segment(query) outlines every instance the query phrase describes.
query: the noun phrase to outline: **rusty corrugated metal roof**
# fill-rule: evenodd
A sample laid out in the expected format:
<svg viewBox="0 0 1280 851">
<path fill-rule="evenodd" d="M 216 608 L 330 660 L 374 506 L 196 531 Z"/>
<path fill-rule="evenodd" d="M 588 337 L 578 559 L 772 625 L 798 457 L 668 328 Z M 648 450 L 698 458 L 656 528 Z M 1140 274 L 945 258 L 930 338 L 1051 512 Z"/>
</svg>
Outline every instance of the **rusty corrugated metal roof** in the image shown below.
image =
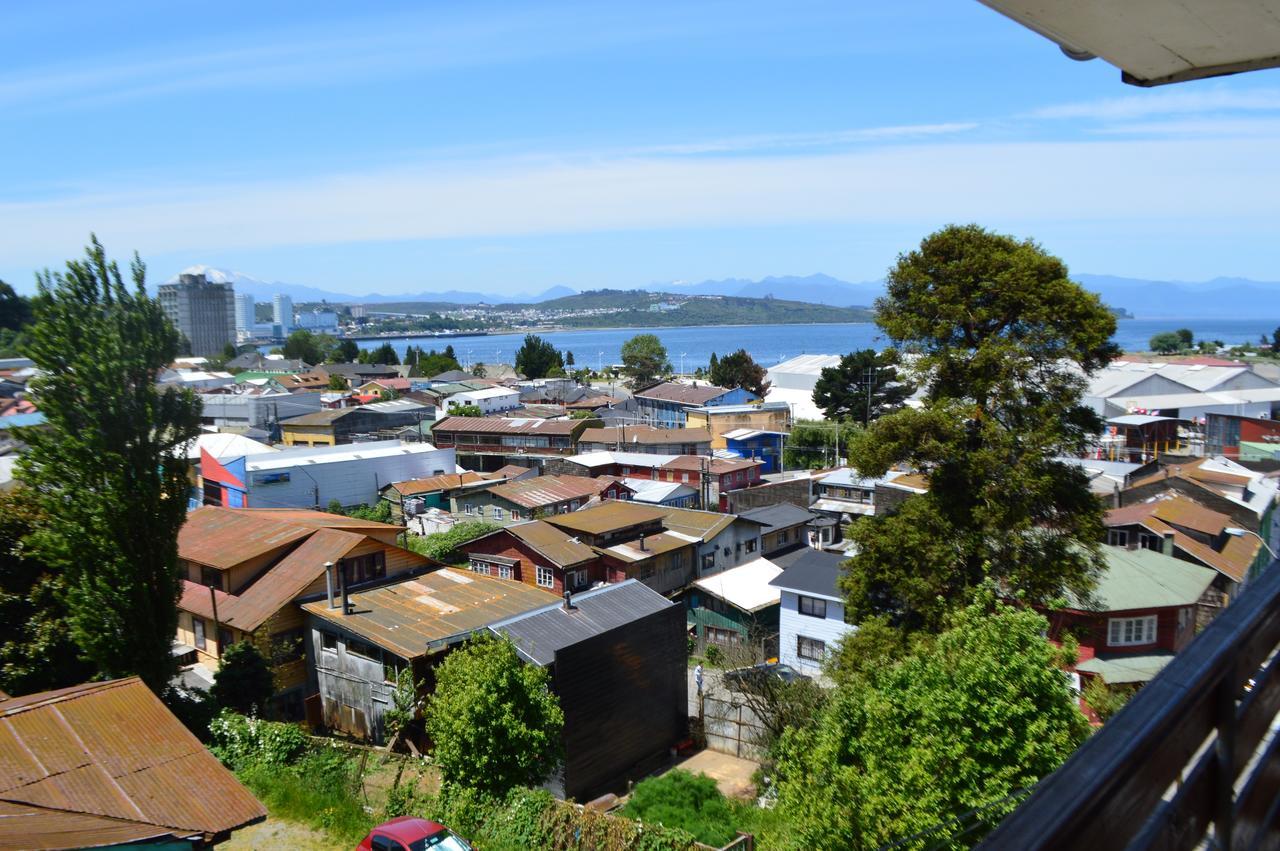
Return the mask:
<svg viewBox="0 0 1280 851">
<path fill-rule="evenodd" d="M 497 621 L 542 607 L 559 599 L 553 594 L 523 582 L 497 579 L 451 568 L 444 568 L 415 578 L 351 594 L 349 598 L 354 612 L 344 616 L 339 609 L 329 609 L 327 599 L 304 604 L 304 609 L 406 659 L 412 659 L 426 654 L 433 644 L 439 647 L 452 640 L 458 640 Z"/>
<path fill-rule="evenodd" d="M 159 826 L 186 833 L 219 834 L 265 818 L 266 810 L 201 744 L 137 677 L 91 684 L 0 701 L 0 800 L 67 813 L 79 813 Z"/>
<path fill-rule="evenodd" d="M 594 559 L 596 554 L 592 548 L 582 543 L 562 530 L 539 519 L 510 526 L 493 534 L 509 533 L 521 540 L 558 566 L 568 567 Z"/>
<path fill-rule="evenodd" d="M 469 484 L 487 480 L 478 473 L 466 470 L 463 474 L 450 473 L 393 483 L 387 486 L 403 495 L 409 495 L 453 489 Z"/>
<path fill-rule="evenodd" d="M 535 509 L 575 499 L 585 499 L 597 496 L 608 484 L 589 477 L 566 475 L 561 476 L 544 475 L 496 485 L 488 489 L 489 493 L 499 496 L 515 504 L 526 508 Z"/>
<path fill-rule="evenodd" d="M 713 475 L 722 475 L 726 473 L 762 466 L 764 462 L 758 459 L 738 459 L 710 458 L 705 456 L 691 455 L 681 455 L 662 465 L 663 469 L 701 472 L 705 462 L 707 471 Z"/>
<path fill-rule="evenodd" d="M 623 450 L 632 445 L 664 445 L 676 443 L 708 443 L 711 439 L 710 433 L 707 429 L 694 428 L 662 429 L 644 425 L 604 427 L 585 430 L 579 439 L 580 443 L 603 443 L 612 447 L 620 444 Z"/>
<path fill-rule="evenodd" d="M 546 521 L 558 527 L 590 534 L 597 534 L 662 519 L 667 515 L 665 509 L 636 504 L 628 501 L 609 501 L 598 505 L 586 508 L 567 514 L 546 518 Z"/>
<path fill-rule="evenodd" d="M 264 515 L 250 512 L 238 512 L 215 506 L 204 506 L 189 514 L 178 536 L 180 558 L 215 567 L 229 568 L 254 558 L 288 546 L 308 536 L 313 531 L 303 526 L 279 522 Z"/>
<path fill-rule="evenodd" d="M 139 822 L 14 803 L 0 800 L 0 849 L 26 849 L 30 851 L 55 851 L 123 845 L 147 840 L 178 839 L 201 834 Z"/>
</svg>

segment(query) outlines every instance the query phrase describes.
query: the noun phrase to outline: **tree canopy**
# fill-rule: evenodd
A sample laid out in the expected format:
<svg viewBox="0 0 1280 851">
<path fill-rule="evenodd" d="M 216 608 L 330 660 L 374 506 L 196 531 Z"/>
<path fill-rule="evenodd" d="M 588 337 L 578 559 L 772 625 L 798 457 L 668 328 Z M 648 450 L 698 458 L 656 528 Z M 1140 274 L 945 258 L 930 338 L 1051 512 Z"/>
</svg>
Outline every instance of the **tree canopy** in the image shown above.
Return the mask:
<svg viewBox="0 0 1280 851">
<path fill-rule="evenodd" d="M 309 364 L 314 365 L 322 363 L 342 363 L 354 361 L 358 354 L 358 349 L 354 341 L 346 339 L 340 340 L 330 335 L 314 333 L 306 329 L 296 329 L 289 334 L 282 349 L 284 356 L 289 358 L 300 359 Z"/>
<path fill-rule="evenodd" d="M 393 346 L 390 342 L 385 342 L 372 349 L 360 351 L 358 358 L 361 363 L 383 365 L 397 365 L 401 362 Z"/>
<path fill-rule="evenodd" d="M 914 390 L 912 386 L 899 379 L 895 352 L 891 350 L 879 353 L 870 348 L 844 355 L 837 366 L 824 368 L 813 392 L 814 403 L 823 410 L 828 420 L 867 423 L 901 407 Z"/>
<path fill-rule="evenodd" d="M 190 479 L 185 447 L 199 432 L 201 404 L 190 391 L 159 387 L 155 380 L 177 355 L 178 335 L 160 307 L 145 291 L 145 268 L 136 255 L 132 267 L 133 289 L 126 287 L 118 267 L 94 237 L 84 260 L 68 261 L 64 272 L 43 272 L 38 279 L 40 291 L 29 354 L 41 371 L 31 382 L 31 390 L 46 418 L 45 427 L 23 435 L 30 448 L 19 460 L 20 479 L 36 493 L 42 512 L 51 519 L 29 537 L 37 556 L 66 575 L 65 597 L 73 639 L 104 676 L 138 674 L 157 692 L 165 686 L 173 667 L 171 645 L 176 629 L 180 577 L 176 535 L 186 519 Z"/>
<path fill-rule="evenodd" d="M 949 618 L 949 628 L 937 636 L 918 641 L 912 653 L 868 667 L 866 675 L 839 685 L 814 726 L 786 733 L 778 752 L 779 810 L 789 820 L 801 847 L 816 849 L 874 849 L 939 826 L 945 828 L 903 848 L 951 847 L 946 838 L 966 829 L 964 848 L 983 835 L 1018 804 L 1017 795 L 1057 768 L 1088 735 L 1089 723 L 1079 710 L 1060 666 L 1075 648 L 1056 648 L 1042 636 L 1048 622 L 1035 612 L 993 603 L 989 593 Z M 975 810 L 980 813 L 947 826 L 946 822 Z"/>
<path fill-rule="evenodd" d="M 765 368 L 756 363 L 749 353 L 744 349 L 740 349 L 716 361 L 709 375 L 710 382 L 718 387 L 744 389 L 758 398 L 764 398 L 770 385 Z"/>
<path fill-rule="evenodd" d="M 510 638 L 481 637 L 452 652 L 436 670 L 436 685 L 425 712 L 426 729 L 435 746 L 434 758 L 446 782 L 500 796 L 517 786 L 541 784 L 557 766 L 561 757 L 564 717 L 557 698 L 550 690 L 548 672 L 540 666 L 524 664 Z"/>
<path fill-rule="evenodd" d="M 1150 338 L 1149 345 L 1151 351 L 1158 353 L 1167 354 L 1176 353 L 1184 348 L 1184 341 L 1182 337 L 1179 333 L 1171 331 L 1157 333 Z"/>
<path fill-rule="evenodd" d="M 638 334 L 624 342 L 621 348 L 621 357 L 624 370 L 633 380 L 633 384 L 637 386 L 651 382 L 670 370 L 667 351 L 656 334 Z"/>
<path fill-rule="evenodd" d="M 272 673 L 267 661 L 255 645 L 247 641 L 240 641 L 223 650 L 210 695 L 220 709 L 229 709 L 241 714 L 264 717 L 275 690 Z"/>
<path fill-rule="evenodd" d="M 1092 295 L 1068 278 L 1065 265 L 1035 244 L 970 226 L 950 226 L 926 238 L 918 249 L 901 256 L 889 275 L 886 295 L 877 302 L 878 323 L 899 346 L 912 354 L 914 375 L 926 388 L 923 409 L 906 408 L 880 417 L 854 439 L 849 457 L 861 474 L 875 477 L 900 464 L 918 471 L 928 479 L 928 492 L 909 496 L 896 511 L 857 520 L 849 533 L 860 549 L 843 584 L 855 620 L 882 613 L 908 628 L 937 628 L 944 612 L 990 576 L 1033 602 L 1049 601 L 1069 589 L 1087 595 L 1100 564 L 1101 504 L 1091 494 L 1083 471 L 1056 458 L 1081 455 L 1102 426 L 1097 414 L 1080 402 L 1086 376 L 1114 358 L 1114 316 Z"/>
<path fill-rule="evenodd" d="M 550 342 L 536 335 L 526 335 L 521 347 L 516 351 L 514 366 L 516 370 L 531 379 L 547 377 L 555 368 L 563 371 L 564 364 L 562 356 Z"/>
</svg>

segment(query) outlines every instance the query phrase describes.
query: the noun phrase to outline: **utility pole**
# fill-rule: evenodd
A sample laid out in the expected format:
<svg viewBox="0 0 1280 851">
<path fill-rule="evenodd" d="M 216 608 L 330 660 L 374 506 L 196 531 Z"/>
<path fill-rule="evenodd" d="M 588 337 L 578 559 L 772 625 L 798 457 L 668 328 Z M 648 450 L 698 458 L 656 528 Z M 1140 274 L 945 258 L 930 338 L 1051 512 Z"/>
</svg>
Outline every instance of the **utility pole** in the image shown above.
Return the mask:
<svg viewBox="0 0 1280 851">
<path fill-rule="evenodd" d="M 871 404 L 873 382 L 875 377 L 876 368 L 864 368 L 864 380 L 866 391 L 866 402 L 864 410 L 864 427 L 869 427 L 869 419 Z"/>
</svg>

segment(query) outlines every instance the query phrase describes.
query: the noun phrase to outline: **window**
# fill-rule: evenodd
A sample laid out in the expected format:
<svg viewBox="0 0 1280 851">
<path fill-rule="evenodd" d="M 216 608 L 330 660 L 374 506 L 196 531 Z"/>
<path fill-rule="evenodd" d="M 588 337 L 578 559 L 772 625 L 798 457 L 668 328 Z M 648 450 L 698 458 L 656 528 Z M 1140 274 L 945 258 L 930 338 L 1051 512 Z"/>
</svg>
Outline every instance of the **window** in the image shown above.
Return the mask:
<svg viewBox="0 0 1280 851">
<path fill-rule="evenodd" d="M 385 561 L 385 554 L 381 551 L 369 554 L 341 560 L 348 586 L 353 585 L 379 578 L 383 578 L 386 574 Z"/>
<path fill-rule="evenodd" d="M 1108 620 L 1108 644 L 1112 646 L 1127 646 L 1153 643 L 1156 638 L 1157 617 L 1153 615 L 1144 617 L 1128 618 L 1113 618 Z"/>
<path fill-rule="evenodd" d="M 511 512 L 511 519 L 514 521 L 520 521 L 523 519 L 523 515 L 519 511 L 513 510 Z"/>
<path fill-rule="evenodd" d="M 1127 530 L 1119 529 L 1109 529 L 1108 532 L 1107 544 L 1115 546 L 1128 546 L 1128 534 Z"/>
<path fill-rule="evenodd" d="M 503 509 L 495 505 L 492 509 L 492 516 L 494 520 L 503 520 Z"/>
<path fill-rule="evenodd" d="M 367 642 L 357 639 L 348 639 L 346 643 L 346 649 L 348 653 L 372 660 L 377 661 L 381 661 L 381 652 L 379 648 Z"/>
<path fill-rule="evenodd" d="M 801 659 L 813 661 L 822 661 L 825 656 L 825 644 L 823 641 L 800 635 L 797 638 L 797 656 Z"/>
<path fill-rule="evenodd" d="M 550 588 L 554 587 L 554 572 L 551 568 L 542 566 L 536 566 L 536 584 L 541 587 Z"/>
<path fill-rule="evenodd" d="M 507 565 L 497 565 L 498 578 L 511 580 L 513 577 L 513 570 L 511 566 Z"/>
<path fill-rule="evenodd" d="M 322 650 L 336 652 L 338 644 L 337 634 L 325 631 L 321 631 L 321 642 Z"/>
<path fill-rule="evenodd" d="M 753 539 L 746 541 L 746 550 L 748 553 L 752 553 L 756 552 L 758 545 L 758 539 Z"/>
<path fill-rule="evenodd" d="M 586 570 L 577 570 L 569 573 L 568 576 L 571 586 L 574 590 L 582 588 L 586 586 L 588 582 L 588 575 Z"/>
<path fill-rule="evenodd" d="M 218 633 L 219 655 L 234 643 L 231 630 L 224 627 L 219 629 Z"/>
<path fill-rule="evenodd" d="M 206 642 L 205 631 L 206 625 L 204 619 L 193 616 L 192 620 L 195 644 L 196 648 L 201 649 L 206 649 Z"/>
<path fill-rule="evenodd" d="M 223 574 L 219 569 L 203 566 L 201 568 L 201 584 L 210 587 L 220 590 L 225 590 L 223 583 Z"/>
<path fill-rule="evenodd" d="M 681 474 L 681 479 L 682 483 L 688 483 L 690 479 L 689 478 L 689 473 L 685 472 Z"/>
<path fill-rule="evenodd" d="M 487 575 L 491 575 L 491 566 L 487 563 L 482 561 L 472 560 L 469 565 L 471 571 L 477 573 Z"/>
<path fill-rule="evenodd" d="M 711 552 L 702 556 L 702 566 L 701 568 L 704 572 L 715 568 L 715 553 Z"/>
<path fill-rule="evenodd" d="M 779 531 L 777 535 L 777 542 L 779 545 L 787 543 L 789 538 L 789 530 L 784 529 Z"/>
<path fill-rule="evenodd" d="M 798 598 L 798 611 L 802 615 L 826 619 L 827 601 L 822 599 L 800 595 Z"/>
<path fill-rule="evenodd" d="M 1139 546 L 1144 549 L 1160 552 L 1162 549 L 1162 540 L 1159 536 L 1147 533 L 1139 533 Z"/>
<path fill-rule="evenodd" d="M 704 634 L 707 642 L 724 645 L 734 645 L 738 644 L 741 638 L 740 634 L 734 630 L 708 626 L 704 626 Z"/>
</svg>

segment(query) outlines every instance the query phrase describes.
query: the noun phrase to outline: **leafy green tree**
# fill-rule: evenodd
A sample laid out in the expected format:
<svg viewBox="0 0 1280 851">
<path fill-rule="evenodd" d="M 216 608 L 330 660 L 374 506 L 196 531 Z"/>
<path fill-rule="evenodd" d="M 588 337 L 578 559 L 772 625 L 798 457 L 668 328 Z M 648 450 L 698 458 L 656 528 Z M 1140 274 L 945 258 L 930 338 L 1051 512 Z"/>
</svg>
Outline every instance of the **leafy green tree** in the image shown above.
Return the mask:
<svg viewBox="0 0 1280 851">
<path fill-rule="evenodd" d="M 426 728 L 435 748 L 433 755 L 445 782 L 499 796 L 518 786 L 539 784 L 549 776 L 561 760 L 564 717 L 557 698 L 551 691 L 548 672 L 540 666 L 524 664 L 510 638 L 484 637 L 470 640 L 463 648 L 453 651 L 436 670 L 436 684 L 425 713 Z"/>
<path fill-rule="evenodd" d="M 19 460 L 20 479 L 37 493 L 42 511 L 52 520 L 30 536 L 36 556 L 64 573 L 72 639 L 105 676 L 139 675 L 153 690 L 162 691 L 173 669 L 171 645 L 176 629 L 180 577 L 176 537 L 186 518 L 190 467 L 182 448 L 199 434 L 201 404 L 190 391 L 157 387 L 156 378 L 177 355 L 178 335 L 158 304 L 145 292 L 145 268 L 136 255 L 132 267 L 133 289 L 126 288 L 116 262 L 109 262 L 95 237 L 84 260 L 67 262 L 65 272 L 43 272 L 37 280 L 41 291 L 29 354 L 42 372 L 30 385 L 46 420 L 45 427 L 23 435 L 30 448 Z"/>
<path fill-rule="evenodd" d="M 372 350 L 369 355 L 369 364 L 392 365 L 397 365 L 400 363 L 399 358 L 394 348 L 390 342 L 385 342 Z"/>
<path fill-rule="evenodd" d="M 12 286 L 0 279 L 0 329 L 15 331 L 21 330 L 31 323 L 33 316 L 33 310 L 31 300 L 16 293 Z"/>
<path fill-rule="evenodd" d="M 799 420 L 794 423 L 784 445 L 784 461 L 786 467 L 794 469 L 819 469 L 845 465 L 854 436 L 860 431 L 860 425 L 852 422 L 826 422 Z"/>
<path fill-rule="evenodd" d="M 382 523 L 390 523 L 393 518 L 393 514 L 390 502 L 384 499 L 380 499 L 371 505 L 358 505 L 344 511 L 347 516 L 363 520 Z"/>
<path fill-rule="evenodd" d="M 459 522 L 447 531 L 423 536 L 409 535 L 407 541 L 406 548 L 439 562 L 450 564 L 456 564 L 466 559 L 460 548 L 472 540 L 482 537 L 500 529 L 500 525 L 481 520 Z"/>
<path fill-rule="evenodd" d="M 887 294 L 877 302 L 877 321 L 891 339 L 914 355 L 913 365 L 926 390 L 922 409 L 905 408 L 879 418 L 853 439 L 850 460 L 863 475 L 876 477 L 899 465 L 920 471 L 929 481 L 927 493 L 910 495 L 894 512 L 858 519 L 849 532 L 859 551 L 842 582 L 853 620 L 884 613 L 904 627 L 937 630 L 944 613 L 990 576 L 1030 602 L 1048 602 L 1068 590 L 1086 596 L 1100 567 L 1101 503 L 1093 497 L 1082 470 L 1056 459 L 1082 455 L 1102 425 L 1096 413 L 1080 402 L 1087 377 L 1119 352 L 1111 341 L 1116 319 L 1097 297 L 1068 279 L 1065 265 L 1035 244 L 970 226 L 950 226 L 926 238 L 919 249 L 902 255 L 888 277 Z"/>
<path fill-rule="evenodd" d="M 1181 328 L 1174 332 L 1178 337 L 1181 344 L 1181 348 L 1186 349 L 1192 348 L 1194 344 L 1194 335 L 1191 329 L 1185 328 Z M 1268 342 L 1264 336 L 1263 343 Z"/>
<path fill-rule="evenodd" d="M 1151 351 L 1165 354 L 1178 352 L 1182 347 L 1182 338 L 1175 332 L 1161 332 L 1154 335 L 1150 338 L 1149 345 Z"/>
<path fill-rule="evenodd" d="M 718 359 L 716 353 L 713 351 L 710 356 L 707 374 L 709 375 L 715 372 L 718 367 Z"/>
<path fill-rule="evenodd" d="M 478 405 L 472 404 L 456 405 L 448 410 L 449 416 L 470 417 L 483 417 L 484 413 Z"/>
<path fill-rule="evenodd" d="M 1135 692 L 1135 688 L 1130 685 L 1109 686 L 1099 675 L 1090 679 L 1083 689 L 1082 696 L 1084 701 L 1098 716 L 1104 722 L 1122 709 Z"/>
<path fill-rule="evenodd" d="M 437 353 L 434 349 L 424 354 L 420 354 L 415 371 L 417 375 L 426 376 L 438 375 L 444 372 L 460 369 L 460 365 L 455 358 L 447 353 L 453 347 L 448 347 L 445 353 Z"/>
<path fill-rule="evenodd" d="M 249 641 L 239 641 L 223 651 L 210 693 L 212 698 L 220 709 L 233 711 L 240 714 L 264 718 L 275 690 L 272 672 L 262 653 Z"/>
<path fill-rule="evenodd" d="M 319 336 L 306 329 L 297 329 L 289 334 L 283 347 L 283 353 L 286 358 L 299 359 L 309 364 L 317 364 L 324 361 L 324 354 Z"/>
<path fill-rule="evenodd" d="M 20 487 L 7 493 L 0 492 L 0 690 L 16 696 L 74 685 L 91 678 L 96 671 L 80 657 L 80 650 L 72 640 L 65 602 L 66 578 L 62 571 L 52 569 L 28 547 L 28 537 L 37 529 L 49 523 L 29 488 Z"/>
<path fill-rule="evenodd" d="M 653 381 L 671 369 L 667 351 L 656 334 L 638 334 L 625 341 L 621 348 L 621 357 L 623 365 L 623 371 L 631 377 L 636 387 Z"/>
<path fill-rule="evenodd" d="M 546 377 L 553 368 L 563 369 L 564 363 L 561 355 L 550 342 L 536 335 L 526 335 L 522 345 L 516 352 L 514 365 L 516 370 L 531 379 Z"/>
<path fill-rule="evenodd" d="M 349 382 L 340 374 L 334 373 L 330 375 L 327 386 L 329 390 L 338 391 L 345 391 L 349 389 Z"/>
<path fill-rule="evenodd" d="M 1271 343 L 1272 352 L 1280 354 L 1280 325 L 1272 332 Z"/>
<path fill-rule="evenodd" d="M 759 398 L 763 399 L 770 385 L 767 379 L 767 371 L 755 361 L 745 349 L 740 349 L 719 360 L 710 375 L 710 381 L 717 386 L 727 388 L 741 388 Z"/>
<path fill-rule="evenodd" d="M 447 344 L 442 354 L 447 359 L 457 362 L 455 350 L 451 344 Z"/>
<path fill-rule="evenodd" d="M 899 408 L 914 391 L 913 387 L 899 379 L 895 354 L 891 349 L 879 354 L 870 348 L 844 355 L 837 366 L 824 368 L 813 392 L 814 403 L 823 410 L 829 420 L 848 420 L 867 423 Z"/>
<path fill-rule="evenodd" d="M 386 737 L 389 744 L 394 744 L 403 732 L 419 718 L 425 705 L 423 694 L 425 684 L 420 681 L 414 681 L 411 667 L 405 667 L 398 672 L 391 696 L 391 704 L 384 714 L 384 722 L 386 729 Z"/>
<path fill-rule="evenodd" d="M 1088 735 L 1089 728 L 1060 667 L 1075 648 L 1055 648 L 1042 635 L 1048 622 L 1034 611 L 993 604 L 989 595 L 951 616 L 949 628 L 898 661 L 874 666 L 859 680 L 840 684 L 814 726 L 789 731 L 778 750 L 779 810 L 790 822 L 802 847 L 816 849 L 874 849 L 941 825 L 944 830 L 903 848 L 953 847 L 946 838 L 968 828 L 963 847 L 977 840 L 1018 804 L 1011 794 L 1029 788 L 1060 765 Z M 974 810 L 981 814 L 950 825 L 943 824 Z"/>
<path fill-rule="evenodd" d="M 473 366 L 471 370 L 472 375 L 478 378 L 485 378 L 487 373 L 486 368 L 483 362 L 476 362 Z"/>
</svg>

